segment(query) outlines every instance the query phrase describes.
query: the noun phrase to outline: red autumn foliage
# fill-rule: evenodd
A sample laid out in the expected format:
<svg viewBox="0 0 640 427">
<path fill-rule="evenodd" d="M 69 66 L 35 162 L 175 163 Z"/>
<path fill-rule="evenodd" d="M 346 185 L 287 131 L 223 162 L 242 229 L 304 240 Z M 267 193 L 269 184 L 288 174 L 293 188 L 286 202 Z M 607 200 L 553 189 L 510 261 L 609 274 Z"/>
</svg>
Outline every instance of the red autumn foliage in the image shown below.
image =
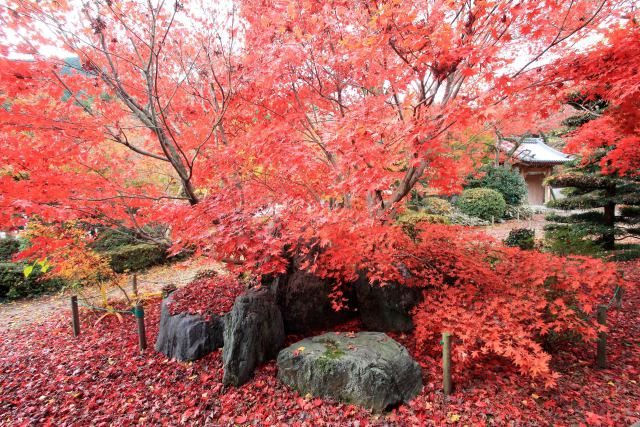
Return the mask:
<svg viewBox="0 0 640 427">
<path fill-rule="evenodd" d="M 455 194 L 477 158 L 475 143 L 461 144 L 457 136 L 493 121 L 497 104 L 529 104 L 521 121 L 548 114 L 532 108 L 542 96 L 548 103 L 565 94 L 564 80 L 576 81 L 590 90 L 603 80 L 607 98 L 621 114 L 601 119 L 605 136 L 589 135 L 587 146 L 612 146 L 615 132 L 625 132 L 618 140 L 611 161 L 618 170 L 632 172 L 636 166 L 634 135 L 637 97 L 626 97 L 626 88 L 636 91 L 637 73 L 617 71 L 638 49 L 636 29 L 623 14 L 636 12 L 626 1 L 532 2 L 422 0 L 413 2 L 289 1 L 275 3 L 243 0 L 230 10 L 207 8 L 205 2 L 89 2 L 78 8 L 76 2 L 9 0 L 1 12 L 0 41 L 0 222 L 17 228 L 35 216 L 46 222 L 78 221 L 130 228 L 138 232 L 161 222 L 171 231 L 160 238 L 176 251 L 186 248 L 255 275 L 286 270 L 285 247 L 304 252 L 311 241 L 323 248 L 307 268 L 348 284 L 363 269 L 375 283 L 394 281 L 424 288 L 428 300 L 416 314 L 421 351 L 429 353 L 442 329 L 452 329 L 462 340 L 455 356 L 463 363 L 494 354 L 505 357 L 527 374 L 551 384 L 558 378 L 538 342 L 549 332 L 579 331 L 588 339 L 595 334 L 590 311 L 611 294 L 616 280 L 612 268 L 592 259 L 572 260 L 496 247 L 484 238 L 455 227 L 427 227 L 416 243 L 392 223 L 410 192 Z M 608 40 L 584 54 L 572 48 L 575 40 L 604 32 Z M 63 48 L 80 61 L 75 66 L 38 51 L 53 46 Z M 29 55 L 33 62 L 10 59 L 9 54 Z M 548 64 L 550 54 L 562 59 Z M 213 299 L 228 296 L 223 289 Z M 188 300 L 198 300 L 195 289 Z"/>
<path fill-rule="evenodd" d="M 169 310 L 172 315 L 186 312 L 192 314 L 198 314 L 207 319 L 212 315 L 222 315 L 230 311 L 237 296 L 241 294 L 245 289 L 244 285 L 236 279 L 230 276 L 213 274 L 215 275 L 199 278 L 172 293 L 172 298 L 169 304 Z"/>
<path fill-rule="evenodd" d="M 526 422 L 533 425 L 588 426 L 611 426 L 628 425 L 640 420 L 640 407 L 637 397 L 640 393 L 640 329 L 637 320 L 640 315 L 640 264 L 636 261 L 625 265 L 628 279 L 637 286 L 628 287 L 621 311 L 609 311 L 608 369 L 600 370 L 594 367 L 595 348 L 592 343 L 578 344 L 562 349 L 553 363 L 554 370 L 564 373 L 555 389 L 545 390 L 541 382 L 514 375 L 511 366 L 491 356 L 481 365 L 454 365 L 455 392 L 447 401 L 442 396 L 440 366 L 437 358 L 422 358 L 425 388 L 416 399 L 386 414 L 376 416 L 354 406 L 297 395 L 277 380 L 275 363 L 271 362 L 259 369 L 252 381 L 239 388 L 223 388 L 221 355 L 218 351 L 192 364 L 172 361 L 152 351 L 139 354 L 134 319 L 127 316 L 123 325 L 111 316 L 94 326 L 98 314 L 81 312 L 82 334 L 76 340 L 72 337 L 68 313 L 63 313 L 41 326 L 30 326 L 21 331 L 0 331 L 0 425 L 130 424 L 213 425 L 277 425 L 281 426 L 342 425 L 444 425 L 448 423 L 466 425 L 506 425 Z M 159 301 L 148 302 L 145 310 L 149 341 L 154 342 L 159 320 Z M 413 336 L 393 335 L 415 353 Z M 338 330 L 357 331 L 357 324 L 351 323 Z"/>
<path fill-rule="evenodd" d="M 604 113 L 579 110 L 577 113 L 588 115 L 591 120 L 576 131 L 569 140 L 567 149 L 582 156 L 585 162 L 589 161 L 592 155 L 603 149 L 607 150 L 607 154 L 601 159 L 601 167 L 604 173 L 618 173 L 622 175 L 638 175 L 640 171 L 640 127 L 640 76 L 637 71 L 640 66 L 639 52 L 640 40 L 640 27 L 637 19 L 632 15 L 627 15 L 620 25 L 614 25 L 607 29 L 602 40 L 589 50 L 570 54 L 555 62 L 549 70 L 547 77 L 548 86 L 562 88 L 552 93 L 563 102 L 566 97 L 580 93 L 588 95 L 587 101 L 600 100 L 606 101 L 608 106 Z M 544 88 L 542 93 L 548 93 L 548 89 Z"/>
<path fill-rule="evenodd" d="M 614 293 L 616 285 L 624 286 L 624 281 L 617 273 L 614 265 L 590 258 L 565 258 L 537 252 L 497 246 L 493 240 L 480 233 L 463 228 L 441 225 L 424 225 L 416 240 L 411 240 L 399 227 L 369 226 L 352 227 L 349 232 L 342 231 L 343 240 L 326 245 L 311 268 L 319 275 L 356 280 L 359 271 L 369 271 L 369 279 L 382 285 L 390 281 L 423 288 L 425 300 L 415 311 L 416 338 L 421 348 L 428 352 L 436 350 L 441 332 L 452 331 L 460 341 L 454 356 L 460 364 L 473 364 L 489 353 L 505 357 L 517 366 L 520 372 L 544 380 L 546 386 L 553 386 L 559 376 L 550 367 L 551 356 L 540 345 L 549 334 L 559 335 L 574 334 L 590 341 L 596 337 L 597 329 L 594 318 L 594 307 L 609 300 Z"/>
</svg>

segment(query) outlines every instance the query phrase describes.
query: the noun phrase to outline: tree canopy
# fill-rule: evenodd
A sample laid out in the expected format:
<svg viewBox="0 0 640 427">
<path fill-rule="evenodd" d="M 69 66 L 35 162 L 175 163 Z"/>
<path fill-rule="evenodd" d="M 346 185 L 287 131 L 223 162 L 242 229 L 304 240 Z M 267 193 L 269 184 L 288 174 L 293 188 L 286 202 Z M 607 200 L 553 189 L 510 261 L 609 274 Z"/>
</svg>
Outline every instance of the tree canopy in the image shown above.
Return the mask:
<svg viewBox="0 0 640 427">
<path fill-rule="evenodd" d="M 522 254 L 516 250 L 478 251 L 478 238 L 456 227 L 427 226 L 416 243 L 402 234 L 393 222 L 411 191 L 456 194 L 477 159 L 475 143 L 464 138 L 472 130 L 485 130 L 500 122 L 547 117 L 562 106 L 565 95 L 579 86 L 617 106 L 580 129 L 570 144 L 574 152 L 615 145 L 609 155 L 610 167 L 621 173 L 638 174 L 637 113 L 638 76 L 628 64 L 622 74 L 615 65 L 637 60 L 639 28 L 627 2 L 586 0 L 531 2 L 421 0 L 417 1 L 303 1 L 265 2 L 242 0 L 215 8 L 202 1 L 125 2 L 102 0 L 79 6 L 75 2 L 10 0 L 0 11 L 0 149 L 0 222 L 18 227 L 34 217 L 45 223 L 75 221 L 130 228 L 152 240 L 162 240 L 176 252 L 186 248 L 257 274 L 285 271 L 287 249 L 308 252 L 311 245 L 324 249 L 304 266 L 319 274 L 349 281 L 366 269 L 371 282 L 395 281 L 439 289 L 433 302 L 446 312 L 446 295 L 459 302 L 456 292 L 466 292 L 466 305 L 481 293 L 495 305 L 467 312 L 471 318 L 488 318 L 490 307 L 523 314 L 513 320 L 518 326 L 505 338 L 509 325 L 495 324 L 480 351 L 496 351 L 553 383 L 553 377 L 533 338 L 555 328 L 588 327 L 569 307 L 577 299 L 588 313 L 615 281 L 615 273 L 593 260 L 572 267 L 568 276 L 563 259 Z M 515 274 L 522 262 L 548 266 L 532 280 L 547 291 L 533 298 L 530 282 Z M 58 243 L 44 238 L 32 251 L 50 255 Z M 67 61 L 41 53 L 54 46 L 78 60 Z M 165 224 L 170 233 L 160 236 L 147 233 L 157 223 Z M 547 312 L 559 320 L 531 325 L 529 316 L 542 318 Z M 599 39 L 585 49 L 575 44 L 579 39 Z M 514 338 L 520 343 L 518 349 L 504 343 Z M 513 300 L 503 289 L 511 284 Z"/>
</svg>

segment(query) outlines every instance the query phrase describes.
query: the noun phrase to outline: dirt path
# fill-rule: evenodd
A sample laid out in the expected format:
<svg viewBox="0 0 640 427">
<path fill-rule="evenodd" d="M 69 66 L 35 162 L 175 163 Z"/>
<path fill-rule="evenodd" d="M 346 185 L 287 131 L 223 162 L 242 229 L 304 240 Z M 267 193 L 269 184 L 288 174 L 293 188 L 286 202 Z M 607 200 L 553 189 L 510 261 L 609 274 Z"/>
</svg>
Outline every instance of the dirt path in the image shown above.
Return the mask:
<svg viewBox="0 0 640 427">
<path fill-rule="evenodd" d="M 487 226 L 482 228 L 486 233 L 495 238 L 500 240 L 504 240 L 512 229 L 523 228 L 534 229 L 536 241 L 544 238 L 544 226 L 549 223 L 545 219 L 546 213 L 538 213 L 540 214 L 535 214 L 531 220 L 510 220 L 503 223 L 492 226 Z M 635 237 L 631 236 L 617 242 L 617 243 L 640 244 L 640 237 Z"/>
<path fill-rule="evenodd" d="M 504 223 L 491 226 L 484 227 L 484 231 L 491 236 L 497 239 L 502 240 L 506 238 L 512 229 L 521 228 L 535 229 L 535 238 L 540 239 L 544 237 L 544 232 L 543 228 L 546 223 L 545 218 L 546 214 L 542 213 L 543 214 L 535 214 L 531 220 L 515 220 L 505 221 Z"/>
<path fill-rule="evenodd" d="M 46 320 L 55 312 L 61 310 L 68 310 L 71 291 L 65 291 L 60 293 L 31 299 L 5 303 L 0 303 L 0 329 L 17 329 L 24 325 L 35 323 L 39 324 Z M 198 272 L 212 267 L 198 263 L 184 262 L 154 267 L 138 275 L 138 289 L 140 293 L 153 293 L 161 291 L 162 287 L 168 284 L 173 284 L 180 288 L 190 282 Z M 108 293 L 109 298 L 119 299 L 124 297 L 119 289 L 113 288 Z"/>
</svg>

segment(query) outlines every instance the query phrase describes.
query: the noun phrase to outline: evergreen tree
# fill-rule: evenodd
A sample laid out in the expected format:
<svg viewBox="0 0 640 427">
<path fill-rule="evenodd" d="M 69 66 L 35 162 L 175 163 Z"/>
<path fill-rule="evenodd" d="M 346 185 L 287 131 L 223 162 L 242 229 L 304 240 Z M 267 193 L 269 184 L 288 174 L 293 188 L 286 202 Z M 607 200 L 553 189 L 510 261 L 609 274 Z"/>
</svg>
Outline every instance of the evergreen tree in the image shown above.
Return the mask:
<svg viewBox="0 0 640 427">
<path fill-rule="evenodd" d="M 565 187 L 564 192 L 567 198 L 550 201 L 546 206 L 570 212 L 569 214 L 549 214 L 547 220 L 553 222 L 545 227 L 546 237 L 551 243 L 551 249 L 561 253 L 595 254 L 602 251 L 623 250 L 615 257 L 628 258 L 640 256 L 640 245 L 616 244 L 619 240 L 632 236 L 640 236 L 640 176 L 622 176 L 614 174 L 604 174 L 601 165 L 606 153 L 604 149 L 590 158 L 577 159 L 562 173 L 547 179 L 547 183 L 556 187 Z M 577 106 L 586 113 L 566 119 L 564 124 L 573 130 L 600 115 L 607 106 L 601 99 L 590 99 L 583 95 L 575 95 L 567 102 L 573 106 Z"/>
</svg>

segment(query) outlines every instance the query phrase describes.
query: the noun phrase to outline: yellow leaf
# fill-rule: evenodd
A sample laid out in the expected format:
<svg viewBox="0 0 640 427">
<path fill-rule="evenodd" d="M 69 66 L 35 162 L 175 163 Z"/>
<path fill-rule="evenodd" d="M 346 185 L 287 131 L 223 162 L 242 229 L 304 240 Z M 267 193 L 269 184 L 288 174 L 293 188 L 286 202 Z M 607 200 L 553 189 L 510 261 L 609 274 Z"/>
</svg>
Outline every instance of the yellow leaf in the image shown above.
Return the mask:
<svg viewBox="0 0 640 427">
<path fill-rule="evenodd" d="M 459 414 L 453 414 L 449 415 L 449 421 L 453 423 L 455 423 L 459 421 L 461 417 Z"/>
<path fill-rule="evenodd" d="M 534 399 L 538 399 L 540 396 L 534 393 L 530 396 Z"/>
<path fill-rule="evenodd" d="M 607 384 L 611 386 L 615 386 L 615 384 L 611 381 L 610 380 Z"/>
</svg>

